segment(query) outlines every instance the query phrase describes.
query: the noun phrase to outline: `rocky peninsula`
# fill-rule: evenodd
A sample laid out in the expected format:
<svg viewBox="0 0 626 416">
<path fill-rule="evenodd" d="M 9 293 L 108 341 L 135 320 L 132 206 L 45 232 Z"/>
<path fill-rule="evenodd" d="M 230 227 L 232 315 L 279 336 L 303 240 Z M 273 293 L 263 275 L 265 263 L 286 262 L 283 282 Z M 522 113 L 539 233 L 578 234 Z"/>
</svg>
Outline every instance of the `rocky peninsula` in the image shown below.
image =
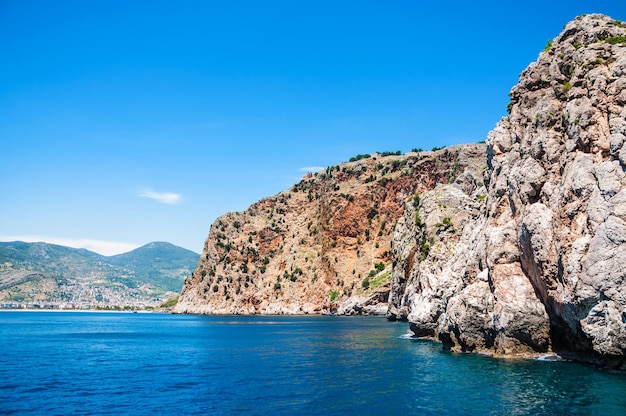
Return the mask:
<svg viewBox="0 0 626 416">
<path fill-rule="evenodd" d="M 519 82 L 511 91 L 508 113 L 489 134 L 485 143 L 406 153 L 384 152 L 358 156 L 347 162 L 307 176 L 291 189 L 253 204 L 246 212 L 224 214 L 212 226 L 197 268 L 186 281 L 175 312 L 223 314 L 386 313 L 389 319 L 408 320 L 415 335 L 439 339 L 447 349 L 505 356 L 552 353 L 623 368 L 626 338 L 626 24 L 602 15 L 585 15 L 572 20 L 521 75 Z"/>
</svg>

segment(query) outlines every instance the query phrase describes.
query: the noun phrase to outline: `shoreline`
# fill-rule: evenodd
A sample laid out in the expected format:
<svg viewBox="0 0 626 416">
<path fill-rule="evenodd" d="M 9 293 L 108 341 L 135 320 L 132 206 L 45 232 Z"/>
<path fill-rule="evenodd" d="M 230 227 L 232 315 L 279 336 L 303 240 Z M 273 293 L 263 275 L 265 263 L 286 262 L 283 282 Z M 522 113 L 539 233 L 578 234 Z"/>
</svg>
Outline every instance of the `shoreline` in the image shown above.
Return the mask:
<svg viewBox="0 0 626 416">
<path fill-rule="evenodd" d="M 163 312 L 151 310 L 108 310 L 104 309 L 100 310 L 96 309 L 37 309 L 17 308 L 13 309 L 5 308 L 0 309 L 0 313 L 5 312 L 41 312 L 70 313 L 74 312 L 97 313 L 124 313 L 128 314 L 139 313 L 163 313 Z"/>
</svg>

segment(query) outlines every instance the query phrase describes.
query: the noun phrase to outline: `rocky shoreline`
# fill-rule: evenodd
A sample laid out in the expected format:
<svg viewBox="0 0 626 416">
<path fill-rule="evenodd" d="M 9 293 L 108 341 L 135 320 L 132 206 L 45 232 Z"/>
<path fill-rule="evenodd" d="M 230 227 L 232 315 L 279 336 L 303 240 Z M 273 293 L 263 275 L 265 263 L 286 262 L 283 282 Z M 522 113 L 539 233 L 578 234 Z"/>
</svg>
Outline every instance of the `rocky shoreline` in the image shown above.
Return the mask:
<svg viewBox="0 0 626 416">
<path fill-rule="evenodd" d="M 450 351 L 487 352 L 500 356 L 554 353 L 612 367 L 623 368 L 626 348 L 626 280 L 623 266 L 626 260 L 626 177 L 624 173 L 626 162 L 626 47 L 618 41 L 626 36 L 626 24 L 601 15 L 587 15 L 570 22 L 529 67 L 521 74 L 519 84 L 512 89 L 509 113 L 488 136 L 485 205 L 479 206 L 453 188 L 437 189 L 421 195 L 419 205 L 406 204 L 403 220 L 398 222 L 394 241 L 397 263 L 393 273 L 389 313 L 390 319 L 407 319 L 416 335 L 436 337 Z M 453 208 L 446 223 L 456 225 L 453 233 L 442 229 L 442 201 Z M 425 244 L 429 245 L 429 256 L 419 256 Z"/>
<path fill-rule="evenodd" d="M 438 340 L 450 351 L 484 353 L 500 357 L 534 357 L 550 354 L 620 369 L 626 368 L 626 271 L 626 69 L 626 24 L 598 14 L 581 16 L 567 24 L 520 76 L 519 83 L 511 90 L 507 116 L 489 133 L 486 143 L 398 154 L 386 152 L 355 157 L 352 161 L 309 176 L 288 191 L 256 203 L 243 213 L 230 213 L 214 222 L 196 271 L 186 281 L 175 313 L 245 314 L 376 314 L 384 311 L 388 319 L 408 321 L 414 335 Z"/>
</svg>

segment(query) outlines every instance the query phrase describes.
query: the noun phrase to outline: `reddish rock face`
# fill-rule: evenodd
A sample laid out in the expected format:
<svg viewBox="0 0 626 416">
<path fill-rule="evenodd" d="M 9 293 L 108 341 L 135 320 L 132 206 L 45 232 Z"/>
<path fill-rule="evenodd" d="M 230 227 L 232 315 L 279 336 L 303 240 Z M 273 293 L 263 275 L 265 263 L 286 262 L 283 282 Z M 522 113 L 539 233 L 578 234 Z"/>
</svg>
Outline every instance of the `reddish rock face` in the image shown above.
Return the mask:
<svg viewBox="0 0 626 416">
<path fill-rule="evenodd" d="M 290 314 L 331 312 L 339 309 L 342 313 L 369 312 L 384 313 L 392 260 L 391 242 L 395 225 L 403 213 L 405 203 L 419 193 L 443 183 L 455 182 L 459 177 L 472 178 L 471 187 L 476 188 L 482 185 L 478 179 L 485 164 L 485 145 L 477 144 L 451 147 L 434 152 L 411 153 L 400 156 L 383 156 L 375 154 L 368 158 L 331 167 L 322 172 L 306 176 L 289 190 L 257 202 L 244 212 L 226 214 L 218 219 L 212 226 L 196 271 L 187 280 L 175 311 L 191 313 Z M 363 309 L 364 303 L 371 307 Z"/>
</svg>

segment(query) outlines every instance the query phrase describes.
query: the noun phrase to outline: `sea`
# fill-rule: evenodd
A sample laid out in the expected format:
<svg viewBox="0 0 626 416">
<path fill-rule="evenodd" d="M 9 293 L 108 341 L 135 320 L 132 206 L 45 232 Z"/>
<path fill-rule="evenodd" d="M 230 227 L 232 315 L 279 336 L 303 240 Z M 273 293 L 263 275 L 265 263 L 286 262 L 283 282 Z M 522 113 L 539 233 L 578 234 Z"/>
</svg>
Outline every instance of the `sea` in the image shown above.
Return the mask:
<svg viewBox="0 0 626 416">
<path fill-rule="evenodd" d="M 149 313 L 45 312 L 0 312 L 0 415 L 405 415 L 626 415 L 626 374 L 604 370 L 576 362 L 523 359 L 498 359 L 476 354 L 459 354 L 443 351 L 439 343 L 411 338 L 407 333 L 407 324 L 392 322 L 380 317 L 301 316 L 199 316 Z"/>
</svg>

